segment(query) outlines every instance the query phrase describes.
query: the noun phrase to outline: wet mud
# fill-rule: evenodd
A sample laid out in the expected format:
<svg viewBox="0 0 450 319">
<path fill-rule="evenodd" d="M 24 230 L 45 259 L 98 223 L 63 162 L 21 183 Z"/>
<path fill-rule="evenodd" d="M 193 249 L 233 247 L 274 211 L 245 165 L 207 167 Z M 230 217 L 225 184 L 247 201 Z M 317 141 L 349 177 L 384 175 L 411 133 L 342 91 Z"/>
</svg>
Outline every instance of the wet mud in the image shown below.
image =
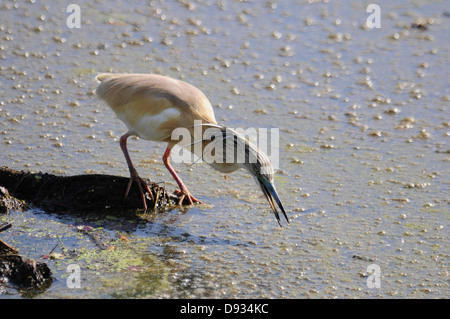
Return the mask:
<svg viewBox="0 0 450 319">
<path fill-rule="evenodd" d="M 1 202 L 6 209 L 16 209 L 30 204 L 47 212 L 55 212 L 62 213 L 75 212 L 80 213 L 85 212 L 110 213 L 144 209 L 142 197 L 135 184 L 125 200 L 124 195 L 129 182 L 129 178 L 108 175 L 94 174 L 88 174 L 72 176 L 59 176 L 52 174 L 13 170 L 6 167 L 0 167 L 0 186 L 9 191 Z M 164 188 L 148 182 L 152 194 L 145 193 L 145 199 L 148 211 L 161 212 L 175 204 L 176 196 L 168 194 Z M 19 205 L 19 201 L 24 201 Z"/>
</svg>

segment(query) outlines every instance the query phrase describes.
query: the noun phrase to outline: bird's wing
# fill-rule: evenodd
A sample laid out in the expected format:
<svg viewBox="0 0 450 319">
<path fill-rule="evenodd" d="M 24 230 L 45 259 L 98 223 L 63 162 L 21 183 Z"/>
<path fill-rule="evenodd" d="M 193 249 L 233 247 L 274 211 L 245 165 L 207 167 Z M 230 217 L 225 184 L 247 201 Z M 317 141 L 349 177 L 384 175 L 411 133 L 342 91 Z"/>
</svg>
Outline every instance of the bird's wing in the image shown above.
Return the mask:
<svg viewBox="0 0 450 319">
<path fill-rule="evenodd" d="M 116 112 L 121 112 L 123 107 L 131 102 L 139 106 L 142 112 L 157 114 L 168 108 L 176 108 L 180 110 L 181 114 L 181 122 L 186 126 L 192 126 L 194 120 L 201 120 L 207 123 L 216 123 L 214 113 L 211 104 L 205 95 L 197 88 L 185 82 L 168 77 L 154 74 L 101 74 L 96 77 L 97 81 L 101 82 L 96 91 L 97 96 L 106 101 L 111 108 Z"/>
</svg>

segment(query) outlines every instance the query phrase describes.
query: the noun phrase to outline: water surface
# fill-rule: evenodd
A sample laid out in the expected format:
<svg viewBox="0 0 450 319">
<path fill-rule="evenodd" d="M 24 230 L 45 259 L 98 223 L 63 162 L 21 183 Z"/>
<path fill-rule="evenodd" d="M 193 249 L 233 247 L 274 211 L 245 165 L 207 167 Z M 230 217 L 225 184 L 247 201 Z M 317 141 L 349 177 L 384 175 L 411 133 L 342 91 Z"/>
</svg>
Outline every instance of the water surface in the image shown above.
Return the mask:
<svg viewBox="0 0 450 319">
<path fill-rule="evenodd" d="M 6 1 L 0 12 L 0 166 L 65 175 L 98 173 L 128 176 L 128 170 L 117 141 L 126 129 L 107 106 L 96 100 L 94 75 L 103 72 L 138 72 L 159 73 L 188 81 L 201 89 L 210 99 L 218 121 L 232 128 L 280 128 L 280 165 L 275 182 L 292 223 L 280 228 L 253 179 L 244 172 L 230 174 L 228 179 L 206 165 L 177 164 L 176 168 L 193 194 L 207 204 L 187 210 L 176 210 L 163 214 L 135 214 L 115 216 L 60 216 L 33 209 L 25 213 L 14 212 L 0 219 L 14 224 L 1 238 L 17 247 L 22 254 L 47 262 L 57 278 L 50 288 L 34 296 L 43 298 L 76 297 L 121 298 L 446 298 L 448 294 L 449 239 L 449 100 L 449 13 L 444 1 L 381 1 L 381 29 L 369 29 L 365 25 L 368 14 L 362 1 L 343 1 L 150 1 L 144 5 L 120 1 L 76 1 L 81 10 L 81 28 L 67 28 L 66 1 Z M 166 145 L 130 138 L 129 150 L 140 174 L 173 189 L 177 186 L 160 161 Z M 112 250 L 101 251 L 90 238 L 76 231 L 79 225 L 91 225 Z M 81 288 L 69 289 L 66 284 L 68 265 L 74 263 L 81 266 Z M 379 265 L 381 288 L 368 288 L 368 265 Z M 12 288 L 2 288 L 2 298 L 29 296 Z M 67 257 L 55 260 L 39 259 L 54 249 Z"/>
</svg>

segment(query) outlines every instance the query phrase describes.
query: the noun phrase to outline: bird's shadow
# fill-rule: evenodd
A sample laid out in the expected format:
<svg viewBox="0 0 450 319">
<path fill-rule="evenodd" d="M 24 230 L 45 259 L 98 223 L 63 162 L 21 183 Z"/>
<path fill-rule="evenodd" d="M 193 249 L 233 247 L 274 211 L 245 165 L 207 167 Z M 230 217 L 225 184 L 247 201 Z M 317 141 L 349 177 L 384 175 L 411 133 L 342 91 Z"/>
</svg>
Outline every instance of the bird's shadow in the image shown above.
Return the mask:
<svg viewBox="0 0 450 319">
<path fill-rule="evenodd" d="M 174 207 L 158 212 L 145 212 L 141 209 L 135 210 L 129 210 L 101 212 L 84 212 L 71 211 L 69 215 L 67 212 L 47 212 L 40 210 L 40 214 L 45 214 L 46 218 L 54 219 L 61 223 L 75 227 L 75 230 L 86 226 L 91 229 L 101 229 L 103 233 L 110 233 L 115 234 L 119 233 L 134 234 L 141 236 L 158 239 L 157 242 L 164 242 L 164 244 L 172 244 L 179 243 L 198 245 L 250 246 L 254 243 L 237 240 L 220 238 L 216 236 L 212 237 L 203 235 L 197 235 L 190 233 L 182 226 L 183 220 L 189 213 L 192 207 L 187 206 L 181 207 Z"/>
<path fill-rule="evenodd" d="M 124 193 L 128 186 L 129 178 L 111 175 L 95 174 L 89 174 L 69 176 L 61 176 L 45 173 L 37 173 L 13 170 L 7 167 L 0 167 L 0 184 L 7 188 L 11 194 L 27 204 L 33 212 L 45 214 L 46 218 L 55 218 L 59 221 L 66 224 L 96 228 L 102 227 L 105 231 L 114 231 L 130 233 L 138 232 L 148 237 L 165 237 L 168 242 L 186 243 L 204 245 L 223 245 L 242 246 L 253 245 L 250 243 L 234 240 L 191 234 L 177 222 L 187 214 L 192 206 L 175 207 L 176 198 L 165 192 L 165 187 L 149 182 L 155 192 L 152 197 L 157 198 L 165 197 L 163 202 L 156 200 L 157 205 L 147 197 L 146 201 L 151 213 L 143 213 L 142 206 L 142 198 L 137 187 L 132 186 L 125 201 Z M 208 209 L 207 204 L 203 208 Z"/>
</svg>

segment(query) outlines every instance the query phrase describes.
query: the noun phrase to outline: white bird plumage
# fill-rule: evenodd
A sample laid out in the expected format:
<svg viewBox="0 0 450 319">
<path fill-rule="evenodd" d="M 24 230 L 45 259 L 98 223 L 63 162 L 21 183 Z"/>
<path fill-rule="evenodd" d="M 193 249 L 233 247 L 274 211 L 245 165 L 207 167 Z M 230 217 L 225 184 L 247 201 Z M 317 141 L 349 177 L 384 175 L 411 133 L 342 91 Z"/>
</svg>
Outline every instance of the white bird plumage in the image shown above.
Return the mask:
<svg viewBox="0 0 450 319">
<path fill-rule="evenodd" d="M 236 154 L 244 154 L 245 162 L 238 162 L 234 154 L 235 161 L 207 162 L 214 168 L 222 172 L 231 172 L 243 167 L 254 177 L 267 199 L 279 223 L 280 223 L 277 205 L 289 223 L 289 221 L 274 186 L 274 177 L 272 165 L 266 155 L 241 135 L 225 126 L 217 124 L 212 106 L 207 97 L 197 88 L 185 82 L 165 76 L 153 74 L 104 74 L 97 75 L 96 80 L 100 83 L 96 90 L 96 95 L 107 103 L 119 118 L 128 127 L 128 132 L 120 138 L 120 144 L 130 171 L 130 180 L 125 194 L 126 198 L 133 182 L 137 183 L 143 199 L 144 210 L 146 207 L 144 190 L 151 194 L 150 190 L 144 180 L 140 178 L 129 156 L 126 143 L 128 137 L 134 135 L 146 140 L 164 142 L 168 145 L 163 157 L 164 164 L 180 187 L 180 205 L 185 199 L 190 205 L 201 201 L 193 197 L 170 164 L 170 151 L 177 142 L 171 139 L 172 131 L 177 128 L 185 128 L 193 132 L 196 121 L 200 121 L 203 132 L 212 127 L 217 129 L 219 133 L 212 137 L 191 143 L 191 151 L 194 143 L 202 143 L 202 154 L 195 154 L 202 157 L 204 152 L 209 147 L 217 146 L 220 140 L 224 155 L 232 151 Z M 233 139 L 233 143 L 223 143 L 223 141 Z"/>
</svg>

